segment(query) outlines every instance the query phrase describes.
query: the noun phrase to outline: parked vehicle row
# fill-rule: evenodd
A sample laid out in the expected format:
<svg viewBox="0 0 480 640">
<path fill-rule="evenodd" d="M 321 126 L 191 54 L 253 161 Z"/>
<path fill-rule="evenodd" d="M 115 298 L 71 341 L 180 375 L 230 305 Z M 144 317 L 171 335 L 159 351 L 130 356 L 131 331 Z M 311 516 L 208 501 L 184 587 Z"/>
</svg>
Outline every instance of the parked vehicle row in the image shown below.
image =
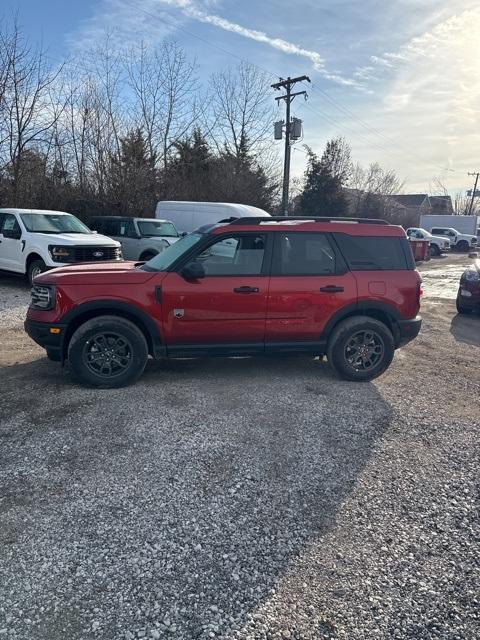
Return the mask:
<svg viewBox="0 0 480 640">
<path fill-rule="evenodd" d="M 416 239 L 428 241 L 430 249 L 431 255 L 438 256 L 444 253 L 450 249 L 450 242 L 447 238 L 433 235 L 424 229 L 420 228 L 408 228 L 406 231 L 407 236 L 411 239 Z"/>
<path fill-rule="evenodd" d="M 270 216 L 267 212 L 252 206 L 228 203 L 162 202 L 157 207 L 155 218 L 116 216 L 99 216 L 92 218 L 89 228 L 74 216 L 66 212 L 24 209 L 0 209 L 0 269 L 27 275 L 31 283 L 35 276 L 51 268 L 73 263 L 126 259 L 146 262 L 177 241 L 181 236 L 207 224 L 214 224 L 223 219 L 232 219 L 247 215 L 259 217 Z M 172 217 L 179 223 L 180 233 L 171 219 Z M 161 211 L 169 214 L 169 218 L 162 218 Z"/>
<path fill-rule="evenodd" d="M 349 219 L 249 217 L 203 228 L 185 236 L 144 264 L 129 262 L 67 266 L 36 277 L 25 327 L 30 336 L 45 349 L 52 360 L 68 360 L 72 371 L 85 384 L 104 387 L 117 387 L 134 382 L 141 375 L 149 356 L 156 358 L 274 354 L 296 354 L 325 355 L 337 375 L 348 380 L 371 380 L 385 371 L 392 361 L 395 350 L 415 338 L 419 331 L 420 280 L 404 230 L 377 220 Z"/>
</svg>

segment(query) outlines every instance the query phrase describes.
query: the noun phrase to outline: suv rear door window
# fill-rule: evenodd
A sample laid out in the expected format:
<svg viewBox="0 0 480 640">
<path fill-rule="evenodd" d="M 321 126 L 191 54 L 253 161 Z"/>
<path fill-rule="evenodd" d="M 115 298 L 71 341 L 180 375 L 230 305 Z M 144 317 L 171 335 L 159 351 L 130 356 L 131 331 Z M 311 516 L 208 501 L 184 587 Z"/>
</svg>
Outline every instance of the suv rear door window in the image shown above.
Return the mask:
<svg viewBox="0 0 480 640">
<path fill-rule="evenodd" d="M 366 270 L 403 270 L 415 268 L 410 245 L 407 239 L 398 237 L 364 236 L 351 236 L 346 234 L 336 233 L 334 236 L 351 271 Z"/>
<path fill-rule="evenodd" d="M 274 254 L 273 274 L 278 275 L 327 275 L 337 273 L 339 269 L 338 258 L 332 245 L 327 235 L 323 233 L 305 233 L 296 232 L 289 234 L 275 234 L 276 240 Z M 345 271 L 342 263 L 340 270 Z"/>
</svg>

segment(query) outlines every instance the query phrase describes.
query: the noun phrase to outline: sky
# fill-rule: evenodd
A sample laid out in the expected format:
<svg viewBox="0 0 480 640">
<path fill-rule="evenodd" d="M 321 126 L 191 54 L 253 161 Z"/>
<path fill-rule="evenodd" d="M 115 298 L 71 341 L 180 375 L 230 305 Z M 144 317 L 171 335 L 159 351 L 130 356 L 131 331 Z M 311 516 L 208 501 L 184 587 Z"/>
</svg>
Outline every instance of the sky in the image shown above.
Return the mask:
<svg viewBox="0 0 480 640">
<path fill-rule="evenodd" d="M 81 55 L 112 31 L 119 46 L 128 47 L 142 40 L 153 47 L 165 37 L 176 40 L 197 61 L 199 77 L 205 80 L 214 72 L 246 60 L 269 72 L 273 83 L 280 77 L 308 75 L 312 82 L 304 85 L 309 99 L 297 98 L 292 105 L 292 113 L 304 121 L 304 141 L 295 145 L 292 155 L 292 174 L 300 177 L 305 167 L 304 143 L 320 154 L 328 138 L 342 134 L 351 145 L 353 158 L 364 166 L 374 161 L 395 172 L 405 181 L 404 192 L 432 192 L 437 179 L 452 193 L 470 188 L 473 179 L 466 174 L 480 169 L 480 72 L 480 6 L 477 0 L 397 0 L 393 3 L 382 0 L 298 0 L 294 2 L 283 0 L 100 0 L 65 1 L 53 0 L 11 0 L 6 10 L 18 13 L 19 22 L 33 42 L 41 41 L 51 57 L 60 60 L 72 54 Z"/>
</svg>

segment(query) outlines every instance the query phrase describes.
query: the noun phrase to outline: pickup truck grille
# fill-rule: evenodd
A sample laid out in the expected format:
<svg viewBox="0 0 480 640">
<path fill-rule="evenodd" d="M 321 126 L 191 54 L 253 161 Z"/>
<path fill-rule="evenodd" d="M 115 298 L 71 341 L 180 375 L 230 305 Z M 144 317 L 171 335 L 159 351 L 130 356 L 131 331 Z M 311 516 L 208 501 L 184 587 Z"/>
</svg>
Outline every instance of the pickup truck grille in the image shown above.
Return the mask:
<svg viewBox="0 0 480 640">
<path fill-rule="evenodd" d="M 107 261 L 120 260 L 122 256 L 120 247 L 90 246 L 75 246 L 74 262 L 84 262 Z"/>
</svg>

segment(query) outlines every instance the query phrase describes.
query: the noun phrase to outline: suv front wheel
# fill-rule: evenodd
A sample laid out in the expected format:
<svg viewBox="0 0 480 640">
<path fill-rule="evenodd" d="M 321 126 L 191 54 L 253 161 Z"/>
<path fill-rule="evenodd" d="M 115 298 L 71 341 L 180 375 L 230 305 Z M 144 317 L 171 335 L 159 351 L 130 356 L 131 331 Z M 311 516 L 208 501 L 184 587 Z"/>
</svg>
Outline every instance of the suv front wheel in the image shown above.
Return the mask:
<svg viewBox="0 0 480 640">
<path fill-rule="evenodd" d="M 87 321 L 76 330 L 70 341 L 68 349 L 68 358 L 72 372 L 80 381 L 89 385 L 106 388 L 115 388 L 124 386 L 135 382 L 142 374 L 148 358 L 148 349 L 144 335 L 137 326 L 128 320 L 114 316 L 99 316 Z"/>
<path fill-rule="evenodd" d="M 392 334 L 389 328 L 383 323 L 375 319 L 365 316 L 355 316 L 347 319 L 339 323 L 331 335 L 327 349 L 327 357 L 330 365 L 336 374 L 341 378 L 353 381 L 366 381 L 374 379 L 383 373 L 392 362 L 395 348 Z"/>
</svg>

